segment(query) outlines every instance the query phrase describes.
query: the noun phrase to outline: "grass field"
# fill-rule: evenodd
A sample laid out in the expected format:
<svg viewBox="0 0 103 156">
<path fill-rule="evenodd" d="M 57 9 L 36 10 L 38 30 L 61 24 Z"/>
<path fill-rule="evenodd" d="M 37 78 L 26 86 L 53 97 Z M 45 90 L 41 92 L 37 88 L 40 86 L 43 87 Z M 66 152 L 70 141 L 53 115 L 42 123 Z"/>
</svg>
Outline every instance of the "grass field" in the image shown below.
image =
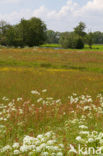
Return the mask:
<svg viewBox="0 0 103 156">
<path fill-rule="evenodd" d="M 97 45 L 99 44 L 95 45 L 96 44 L 92 45 L 92 49 L 90 49 L 88 45 L 85 45 L 84 49 L 80 50 L 83 51 L 89 51 L 87 50 L 92 51 L 103 51 L 103 45 L 102 44 L 100 45 L 101 44 Z M 46 48 L 44 47 L 49 48 L 59 48 L 57 49 L 62 48 L 60 44 L 44 44 L 39 47 L 43 47 Z M 76 49 L 75 48 L 75 50 L 76 50 Z"/>
<path fill-rule="evenodd" d="M 100 153 L 97 149 L 99 147 L 102 152 L 103 144 L 103 96 L 103 45 L 95 46 L 90 51 L 87 47 L 83 50 L 74 50 L 43 48 L 29 48 L 19 49 L 1 48 L 0 51 L 0 117 L 0 156 L 10 156 L 14 155 L 25 156 L 31 155 L 32 156 L 55 156 L 90 155 Z M 78 148 L 79 144 L 83 148 L 83 152 L 79 153 Z M 88 150 L 91 146 L 95 149 Z M 100 95 L 97 97 L 98 93 Z"/>
</svg>

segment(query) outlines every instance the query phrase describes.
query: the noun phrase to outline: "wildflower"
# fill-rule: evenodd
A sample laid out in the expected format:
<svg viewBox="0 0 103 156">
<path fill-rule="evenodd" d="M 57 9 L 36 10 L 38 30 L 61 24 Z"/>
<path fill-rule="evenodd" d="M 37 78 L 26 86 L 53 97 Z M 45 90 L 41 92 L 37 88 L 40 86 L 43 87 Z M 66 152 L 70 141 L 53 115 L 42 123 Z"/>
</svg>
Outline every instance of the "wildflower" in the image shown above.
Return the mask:
<svg viewBox="0 0 103 156">
<path fill-rule="evenodd" d="M 33 90 L 32 89 L 31 94 L 40 95 L 40 94 L 37 90 Z"/>
<path fill-rule="evenodd" d="M 97 131 L 93 131 L 92 134 L 92 136 L 97 135 L 98 133 Z M 102 133 L 100 133 L 100 136 L 102 134 L 102 138 L 103 137 L 103 133 Z"/>
<path fill-rule="evenodd" d="M 47 143 L 47 145 L 53 145 L 55 141 L 53 140 L 49 140 Z"/>
<path fill-rule="evenodd" d="M 49 138 L 50 136 L 51 138 L 52 132 L 52 131 L 48 132 L 44 135 Z"/>
<path fill-rule="evenodd" d="M 22 114 L 23 114 L 23 110 L 21 109 L 19 109 L 19 113 Z"/>
<path fill-rule="evenodd" d="M 49 100 L 53 100 L 53 98 L 51 97 L 49 97 L 45 99 Z"/>
<path fill-rule="evenodd" d="M 36 146 L 41 144 L 41 141 L 37 139 L 37 141 L 35 143 Z"/>
<path fill-rule="evenodd" d="M 53 146 L 53 150 L 56 151 L 60 150 L 59 149 L 59 147 L 57 146 Z"/>
<path fill-rule="evenodd" d="M 73 93 L 73 96 L 77 96 L 77 94 L 75 93 Z"/>
<path fill-rule="evenodd" d="M 22 98 L 17 98 L 18 103 L 20 101 L 22 101 Z"/>
<path fill-rule="evenodd" d="M 4 125 L 0 125 L 1 130 L 2 128 L 6 128 L 5 127 Z"/>
<path fill-rule="evenodd" d="M 41 102 L 43 99 L 44 98 L 39 98 L 37 101 L 37 103 Z"/>
<path fill-rule="evenodd" d="M 81 141 L 82 140 L 81 136 L 80 136 L 76 137 L 76 139 L 77 141 Z"/>
<path fill-rule="evenodd" d="M 15 142 L 17 143 L 14 143 L 12 147 L 15 148 L 19 148 L 19 143 Z"/>
<path fill-rule="evenodd" d="M 61 152 L 59 152 L 55 155 L 59 156 L 63 156 L 63 153 Z"/>
<path fill-rule="evenodd" d="M 24 145 L 20 147 L 20 151 L 23 152 L 29 152 L 27 151 L 31 150 L 35 149 L 35 145 Z"/>
<path fill-rule="evenodd" d="M 34 153 L 35 152 L 29 152 L 28 156 L 32 156 Z"/>
<path fill-rule="evenodd" d="M 20 147 L 20 151 L 23 152 L 27 152 L 28 150 L 28 146 L 26 145 L 24 145 Z"/>
<path fill-rule="evenodd" d="M 0 121 L 3 121 L 3 117 L 2 118 L 1 116 Z"/>
<path fill-rule="evenodd" d="M 34 138 L 29 136 L 25 136 L 25 138 L 23 140 L 23 144 L 26 145 L 30 145 L 37 140 Z"/>
<path fill-rule="evenodd" d="M 84 129 L 88 129 L 88 127 L 84 125 L 80 125 L 79 128 Z"/>
<path fill-rule="evenodd" d="M 88 141 L 90 143 L 94 142 L 94 139 L 93 138 L 89 138 Z"/>
<path fill-rule="evenodd" d="M 47 150 L 54 151 L 54 146 L 48 146 L 47 144 L 46 148 Z"/>
<path fill-rule="evenodd" d="M 51 153 L 51 156 L 55 156 L 55 153 Z"/>
<path fill-rule="evenodd" d="M 47 152 L 43 152 L 42 151 L 41 156 L 48 156 L 50 154 Z"/>
<path fill-rule="evenodd" d="M 14 150 L 14 155 L 16 155 L 20 154 L 20 151 L 18 150 Z"/>
<path fill-rule="evenodd" d="M 47 92 L 47 89 L 45 89 L 41 91 L 44 93 Z"/>
<path fill-rule="evenodd" d="M 6 97 L 3 97 L 2 100 L 6 101 L 10 100 Z"/>
<path fill-rule="evenodd" d="M 71 95 L 70 100 L 70 104 L 74 103 L 74 99 Z"/>
<path fill-rule="evenodd" d="M 89 135 L 89 131 L 80 131 L 80 134 L 87 135 Z"/>
<path fill-rule="evenodd" d="M 11 108 L 12 111 L 16 111 L 16 108 L 14 107 Z"/>
<path fill-rule="evenodd" d="M 57 102 L 55 103 L 60 103 L 61 101 L 61 99 L 59 99 L 55 101 Z"/>
<path fill-rule="evenodd" d="M 64 148 L 64 145 L 63 144 L 59 144 L 60 149 L 61 148 Z"/>
<path fill-rule="evenodd" d="M 36 146 L 36 152 L 39 152 L 37 153 L 41 152 L 42 148 L 38 146 L 37 148 Z"/>
<path fill-rule="evenodd" d="M 89 110 L 91 110 L 91 107 L 89 106 L 84 106 L 83 110 L 84 108 L 84 111 Z"/>
<path fill-rule="evenodd" d="M 70 148 L 71 148 L 68 153 L 77 153 L 77 152 L 73 145 L 70 144 Z"/>
<path fill-rule="evenodd" d="M 10 145 L 7 145 L 3 147 L 1 151 L 1 152 L 5 152 L 13 149 L 11 147 Z"/>
<path fill-rule="evenodd" d="M 45 149 L 46 148 L 46 144 L 44 143 L 40 145 L 39 148 L 41 149 Z"/>
</svg>

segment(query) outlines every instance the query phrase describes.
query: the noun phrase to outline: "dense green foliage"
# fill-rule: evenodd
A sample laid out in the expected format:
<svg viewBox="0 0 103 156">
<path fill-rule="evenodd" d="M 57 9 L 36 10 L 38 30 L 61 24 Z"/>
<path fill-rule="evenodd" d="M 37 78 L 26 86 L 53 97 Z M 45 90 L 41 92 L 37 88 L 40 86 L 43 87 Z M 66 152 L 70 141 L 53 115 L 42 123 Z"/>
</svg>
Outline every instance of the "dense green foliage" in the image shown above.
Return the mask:
<svg viewBox="0 0 103 156">
<path fill-rule="evenodd" d="M 92 34 L 92 32 L 86 33 L 85 30 L 86 26 L 85 23 L 81 22 L 80 22 L 77 27 L 74 28 L 74 32 L 67 32 L 61 33 L 60 37 L 60 41 L 59 39 L 61 45 L 62 45 L 63 48 L 81 49 L 84 48 L 84 44 L 88 44 L 89 48 L 91 49 L 93 44 L 103 44 L 103 33 L 98 31 L 97 32 L 93 32 Z"/>
<path fill-rule="evenodd" d="M 79 49 L 85 48 L 84 47 L 84 43 L 82 38 L 78 35 L 74 33 L 70 33 L 67 32 L 63 33 L 62 32 L 60 39 L 60 44 L 61 44 L 63 48 Z"/>
<path fill-rule="evenodd" d="M 89 46 L 89 48 L 92 48 L 93 42 L 93 32 L 92 34 L 91 32 L 87 34 L 86 37 L 86 41 Z"/>
<path fill-rule="evenodd" d="M 46 42 L 49 43 L 59 43 L 60 32 L 56 32 L 52 30 L 47 30 L 47 38 Z"/>
<path fill-rule="evenodd" d="M 32 18 L 28 20 L 22 19 L 20 23 L 16 25 L 8 25 L 6 22 L 2 21 L 1 20 L 0 29 L 0 44 L 2 45 L 9 46 L 13 46 L 17 47 L 18 46 L 22 47 L 27 46 L 35 46 L 35 45 L 37 46 L 41 44 L 43 44 L 46 39 L 46 25 L 38 18 Z"/>
<path fill-rule="evenodd" d="M 65 48 L 78 49 L 83 49 L 84 47 L 84 38 L 86 34 L 84 30 L 85 30 L 85 26 L 86 27 L 84 23 L 80 22 L 78 26 L 75 28 L 74 27 L 74 32 L 66 32 L 61 34 L 60 39 L 60 43 L 64 49 Z"/>
<path fill-rule="evenodd" d="M 84 37 L 86 35 L 85 30 L 86 26 L 85 23 L 81 22 L 80 22 L 78 26 L 74 28 L 74 32 L 80 36 L 80 37 Z"/>
<path fill-rule="evenodd" d="M 93 33 L 93 40 L 94 44 L 103 44 L 103 32 L 97 31 Z"/>
</svg>

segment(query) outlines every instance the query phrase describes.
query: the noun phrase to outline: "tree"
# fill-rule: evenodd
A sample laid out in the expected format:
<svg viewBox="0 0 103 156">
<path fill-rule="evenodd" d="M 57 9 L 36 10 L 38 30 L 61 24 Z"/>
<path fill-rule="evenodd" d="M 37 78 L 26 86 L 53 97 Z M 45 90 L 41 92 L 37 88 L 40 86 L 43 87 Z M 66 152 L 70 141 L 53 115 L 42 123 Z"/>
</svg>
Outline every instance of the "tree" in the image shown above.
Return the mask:
<svg viewBox="0 0 103 156">
<path fill-rule="evenodd" d="M 91 32 L 87 34 L 86 37 L 86 41 L 89 46 L 90 49 L 92 49 L 93 41 L 93 33 Z"/>
<path fill-rule="evenodd" d="M 6 34 L 7 41 L 7 45 L 9 46 L 13 46 L 18 47 L 19 46 L 23 47 L 23 43 L 22 32 L 19 30 L 21 30 L 19 25 L 14 25 L 16 26 L 11 26 L 8 30 Z"/>
<path fill-rule="evenodd" d="M 46 35 L 47 33 L 47 41 L 45 42 L 50 43 L 58 43 L 59 41 L 60 33 L 58 32 L 56 32 L 52 30 L 47 30 Z"/>
<path fill-rule="evenodd" d="M 28 46 L 37 46 L 45 42 L 46 38 L 46 26 L 43 21 L 42 22 L 39 18 L 35 18 L 35 17 L 28 20 L 22 19 L 21 18 L 21 22 L 19 24 L 15 25 L 8 25 L 5 21 L 1 21 L 0 24 L 0 43 L 1 45 L 16 46 L 14 47 L 21 46 L 21 47 Z"/>
<path fill-rule="evenodd" d="M 8 25 L 6 21 L 2 20 L 0 22 L 0 34 L 4 34 L 6 25 Z"/>
<path fill-rule="evenodd" d="M 46 25 L 38 18 L 34 18 L 36 17 L 32 18 L 29 20 L 22 19 L 19 25 L 20 25 L 21 33 L 22 31 L 23 44 L 25 45 L 32 46 L 36 45 L 37 46 L 43 43 L 46 39 Z"/>
<path fill-rule="evenodd" d="M 70 48 L 71 46 L 71 41 L 72 41 L 70 37 L 70 33 L 68 32 L 63 32 L 65 33 L 61 33 L 59 42 L 63 48 Z"/>
<path fill-rule="evenodd" d="M 6 47 L 7 43 L 7 39 L 6 34 L 10 27 L 10 25 L 5 21 L 1 20 L 0 23 L 0 43 L 1 45 L 5 45 Z"/>
<path fill-rule="evenodd" d="M 103 33 L 99 31 L 97 31 L 93 33 L 93 42 L 96 44 L 103 44 Z"/>
<path fill-rule="evenodd" d="M 64 32 L 66 33 L 62 33 L 60 37 L 60 44 L 61 44 L 63 48 L 69 48 L 76 49 L 80 49 L 84 48 L 84 44 L 83 39 L 73 32 L 69 33 L 71 32 Z"/>
<path fill-rule="evenodd" d="M 80 22 L 78 26 L 74 28 L 74 32 L 81 37 L 84 37 L 86 35 L 85 30 L 86 26 L 85 23 L 81 22 Z"/>
</svg>

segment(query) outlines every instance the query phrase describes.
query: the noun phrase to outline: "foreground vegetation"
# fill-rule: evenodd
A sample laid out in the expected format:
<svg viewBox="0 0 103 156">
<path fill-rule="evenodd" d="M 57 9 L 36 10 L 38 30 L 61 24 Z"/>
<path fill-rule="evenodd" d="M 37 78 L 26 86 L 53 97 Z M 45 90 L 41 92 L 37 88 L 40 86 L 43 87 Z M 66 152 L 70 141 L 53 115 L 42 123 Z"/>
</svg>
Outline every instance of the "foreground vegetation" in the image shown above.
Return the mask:
<svg viewBox="0 0 103 156">
<path fill-rule="evenodd" d="M 103 119 L 103 54 L 102 50 L 93 49 L 89 52 L 87 48 L 84 50 L 70 50 L 62 49 L 57 50 L 42 48 L 36 48 L 12 49 L 2 48 L 0 51 L 0 121 L 0 156 L 8 156 L 17 155 L 24 156 L 28 155 L 35 156 L 40 156 L 52 155 L 57 156 L 86 155 L 90 155 L 94 152 L 95 155 L 102 151 L 103 143 L 103 126 L 102 128 Z M 79 153 L 79 144 L 83 149 L 83 153 Z M 95 148 L 90 151 L 89 147 Z"/>
<path fill-rule="evenodd" d="M 103 98 L 101 94 L 97 96 L 95 103 L 90 96 L 82 95 L 78 97 L 77 94 L 72 94 L 74 95 L 68 97 L 68 104 L 63 104 L 60 99 L 55 100 L 51 97 L 47 97 L 46 94 L 47 90 L 45 89 L 40 92 L 36 90 L 32 90 L 31 93 L 33 99 L 32 100 L 25 101 L 20 97 L 16 99 L 11 100 L 6 97 L 2 97 L 2 103 L 0 108 L 1 110 L 0 118 L 1 124 L 0 129 L 1 127 L 0 135 L 1 139 L 0 143 L 1 149 L 1 155 L 30 155 L 32 156 L 39 155 L 43 156 L 48 155 L 59 156 L 76 154 L 82 155 L 101 154 L 103 145 L 103 130 L 102 126 L 103 110 Z M 82 152 L 78 151 L 78 146 L 81 146 L 83 148 Z M 86 148 L 94 148 L 94 151 L 88 149 Z"/>
</svg>

